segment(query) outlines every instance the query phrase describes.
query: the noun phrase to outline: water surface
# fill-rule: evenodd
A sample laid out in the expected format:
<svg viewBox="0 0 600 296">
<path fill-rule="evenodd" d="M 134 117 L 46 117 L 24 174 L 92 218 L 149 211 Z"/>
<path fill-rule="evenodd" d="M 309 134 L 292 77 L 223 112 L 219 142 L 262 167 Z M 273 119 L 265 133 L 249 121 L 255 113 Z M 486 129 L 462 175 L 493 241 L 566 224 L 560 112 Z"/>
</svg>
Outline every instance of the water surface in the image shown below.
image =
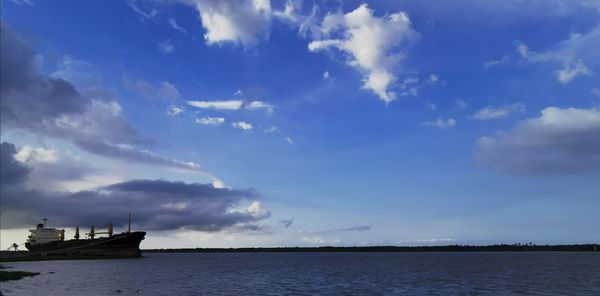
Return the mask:
<svg viewBox="0 0 600 296">
<path fill-rule="evenodd" d="M 448 295 L 456 294 L 482 295 L 600 295 L 600 253 L 536 252 L 483 252 L 479 253 L 192 253 L 144 254 L 145 258 L 120 260 L 83 260 L 4 263 L 14 269 L 43 273 L 38 276 L 2 283 L 0 289 L 4 295 L 234 295 Z"/>
</svg>

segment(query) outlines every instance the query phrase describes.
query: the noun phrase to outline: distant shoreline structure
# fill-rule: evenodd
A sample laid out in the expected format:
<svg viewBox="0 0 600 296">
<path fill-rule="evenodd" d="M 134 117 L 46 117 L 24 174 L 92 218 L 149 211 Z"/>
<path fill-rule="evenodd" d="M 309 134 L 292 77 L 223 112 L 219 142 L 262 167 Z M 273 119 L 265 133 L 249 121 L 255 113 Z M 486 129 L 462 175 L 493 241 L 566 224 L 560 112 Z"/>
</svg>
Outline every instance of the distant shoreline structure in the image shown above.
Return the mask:
<svg viewBox="0 0 600 296">
<path fill-rule="evenodd" d="M 383 246 L 339 247 L 331 246 L 309 247 L 268 247 L 246 248 L 180 248 L 158 249 L 142 249 L 141 253 L 242 253 L 293 252 L 600 252 L 600 244 L 581 244 L 559 245 L 510 244 L 498 244 L 494 245 L 455 245 L 433 246 Z"/>
</svg>

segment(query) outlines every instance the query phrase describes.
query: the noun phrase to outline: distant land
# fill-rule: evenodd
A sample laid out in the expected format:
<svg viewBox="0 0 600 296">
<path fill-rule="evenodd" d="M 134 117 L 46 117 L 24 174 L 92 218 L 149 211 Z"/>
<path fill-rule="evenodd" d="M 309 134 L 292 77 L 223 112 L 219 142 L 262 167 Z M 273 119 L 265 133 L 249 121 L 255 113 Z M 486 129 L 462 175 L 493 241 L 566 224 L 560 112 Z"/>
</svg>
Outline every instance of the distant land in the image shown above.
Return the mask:
<svg viewBox="0 0 600 296">
<path fill-rule="evenodd" d="M 201 253 L 233 253 L 238 252 L 242 253 L 259 252 L 490 252 L 553 251 L 579 252 L 600 251 L 600 244 L 583 244 L 561 245 L 511 244 L 498 244 L 494 245 L 456 245 L 434 246 L 372 246 L 350 247 L 323 246 L 319 247 L 272 247 L 250 248 L 186 248 L 164 249 L 142 249 L 142 253 L 192 253 L 196 252 Z"/>
</svg>

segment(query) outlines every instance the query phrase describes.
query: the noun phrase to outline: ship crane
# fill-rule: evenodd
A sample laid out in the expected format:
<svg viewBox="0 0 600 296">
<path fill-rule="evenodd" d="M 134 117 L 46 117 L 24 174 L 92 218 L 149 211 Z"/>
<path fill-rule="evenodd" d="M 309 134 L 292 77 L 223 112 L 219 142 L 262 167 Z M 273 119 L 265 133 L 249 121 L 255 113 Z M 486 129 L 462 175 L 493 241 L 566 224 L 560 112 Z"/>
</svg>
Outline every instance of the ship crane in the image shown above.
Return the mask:
<svg viewBox="0 0 600 296">
<path fill-rule="evenodd" d="M 113 224 L 111 223 L 109 223 L 107 229 L 108 227 L 107 231 L 101 232 L 96 232 L 94 226 L 91 226 L 90 232 L 85 234 L 89 236 L 89 238 L 94 239 L 95 235 L 102 234 L 108 234 L 109 238 L 113 236 Z M 77 233 L 78 235 L 78 230 Z"/>
</svg>

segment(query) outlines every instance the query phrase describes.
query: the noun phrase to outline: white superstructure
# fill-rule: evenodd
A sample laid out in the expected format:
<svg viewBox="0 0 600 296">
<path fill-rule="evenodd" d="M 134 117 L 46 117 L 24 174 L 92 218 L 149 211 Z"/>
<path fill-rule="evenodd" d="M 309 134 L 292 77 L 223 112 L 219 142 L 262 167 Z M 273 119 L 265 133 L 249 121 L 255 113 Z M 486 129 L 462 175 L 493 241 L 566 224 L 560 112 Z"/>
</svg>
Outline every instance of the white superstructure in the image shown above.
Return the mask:
<svg viewBox="0 0 600 296">
<path fill-rule="evenodd" d="M 59 230 L 55 228 L 46 228 L 46 223 L 47 219 L 43 218 L 44 223 L 42 225 L 41 223 L 37 225 L 36 229 L 28 230 L 32 233 L 28 237 L 28 242 L 32 244 L 38 244 L 45 243 L 53 241 L 60 241 L 64 240 L 64 229 Z"/>
</svg>

